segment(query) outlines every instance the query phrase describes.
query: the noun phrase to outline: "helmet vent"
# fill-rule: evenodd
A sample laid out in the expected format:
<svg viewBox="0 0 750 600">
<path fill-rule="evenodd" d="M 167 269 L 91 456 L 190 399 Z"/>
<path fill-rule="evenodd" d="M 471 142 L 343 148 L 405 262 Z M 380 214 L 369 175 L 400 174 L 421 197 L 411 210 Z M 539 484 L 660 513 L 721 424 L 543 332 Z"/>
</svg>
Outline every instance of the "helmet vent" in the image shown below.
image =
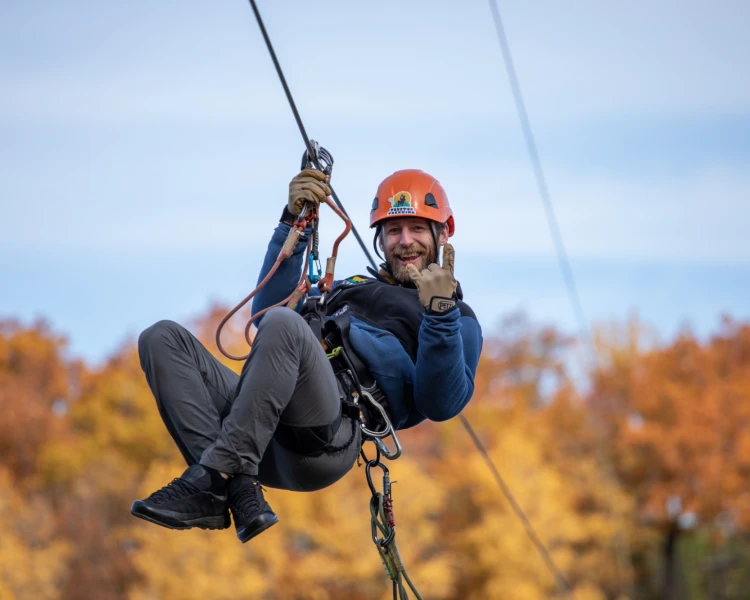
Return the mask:
<svg viewBox="0 0 750 600">
<path fill-rule="evenodd" d="M 425 197 L 425 201 L 424 204 L 433 208 L 438 209 L 439 207 L 435 198 L 433 194 L 431 193 L 427 193 Z"/>
<path fill-rule="evenodd" d="M 371 211 L 372 212 L 376 210 L 377 210 L 379 202 L 377 197 L 375 197 L 372 204 Z"/>
</svg>

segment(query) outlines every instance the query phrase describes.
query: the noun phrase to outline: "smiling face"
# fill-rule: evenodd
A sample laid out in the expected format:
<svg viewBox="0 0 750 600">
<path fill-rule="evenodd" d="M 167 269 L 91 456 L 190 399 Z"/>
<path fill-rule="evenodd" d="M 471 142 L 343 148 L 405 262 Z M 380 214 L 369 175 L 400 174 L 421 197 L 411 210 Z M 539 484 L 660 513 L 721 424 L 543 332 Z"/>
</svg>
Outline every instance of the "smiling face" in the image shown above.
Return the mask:
<svg viewBox="0 0 750 600">
<path fill-rule="evenodd" d="M 411 283 L 407 268 L 407 264 L 412 264 L 420 271 L 424 270 L 431 264 L 437 262 L 437 250 L 429 220 L 415 217 L 404 217 L 385 220 L 382 226 L 382 234 L 380 240 L 381 248 L 384 252 L 386 260 L 391 269 L 393 276 L 402 283 Z M 440 234 L 438 241 L 439 245 L 443 245 L 449 237 L 445 228 Z"/>
</svg>

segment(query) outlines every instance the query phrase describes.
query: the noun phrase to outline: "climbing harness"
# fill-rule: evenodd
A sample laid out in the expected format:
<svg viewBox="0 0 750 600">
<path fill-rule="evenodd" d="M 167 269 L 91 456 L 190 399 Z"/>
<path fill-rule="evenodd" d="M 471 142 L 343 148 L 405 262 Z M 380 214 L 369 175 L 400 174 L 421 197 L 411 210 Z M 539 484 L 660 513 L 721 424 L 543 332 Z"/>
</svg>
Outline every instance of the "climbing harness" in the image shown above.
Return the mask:
<svg viewBox="0 0 750 600">
<path fill-rule="evenodd" d="M 313 297 L 307 299 L 301 313 L 328 353 L 329 361 L 338 382 L 343 404 L 353 404 L 359 412 L 359 422 L 363 441 L 372 441 L 381 455 L 388 460 L 395 460 L 401 456 L 402 447 L 390 420 L 385 396 L 378 387 L 367 366 L 363 363 L 349 343 L 349 316 L 345 314 L 326 317 L 326 306 L 328 302 Z M 393 439 L 394 450 L 389 449 L 385 441 L 389 436 Z M 329 300 L 334 299 L 339 292 L 339 287 L 329 296 Z"/>
</svg>

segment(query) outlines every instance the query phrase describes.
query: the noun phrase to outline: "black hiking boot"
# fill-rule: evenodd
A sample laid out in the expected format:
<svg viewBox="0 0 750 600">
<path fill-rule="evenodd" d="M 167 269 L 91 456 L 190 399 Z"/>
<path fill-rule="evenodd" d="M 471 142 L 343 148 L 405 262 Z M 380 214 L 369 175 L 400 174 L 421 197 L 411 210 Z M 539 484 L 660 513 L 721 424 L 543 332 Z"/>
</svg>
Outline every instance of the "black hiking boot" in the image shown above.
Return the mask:
<svg viewBox="0 0 750 600">
<path fill-rule="evenodd" d="M 244 543 L 256 536 L 278 522 L 278 518 L 264 498 L 262 488 L 256 478 L 248 475 L 238 475 L 231 478 L 228 485 L 229 503 L 235 523 L 238 538 Z"/>
<path fill-rule="evenodd" d="M 189 467 L 181 476 L 143 500 L 137 500 L 132 504 L 131 513 L 135 516 L 171 529 L 190 529 L 194 527 L 205 529 L 224 529 L 230 526 L 230 518 L 227 506 L 227 489 L 218 472 L 212 473 L 200 464 L 196 464 Z"/>
</svg>

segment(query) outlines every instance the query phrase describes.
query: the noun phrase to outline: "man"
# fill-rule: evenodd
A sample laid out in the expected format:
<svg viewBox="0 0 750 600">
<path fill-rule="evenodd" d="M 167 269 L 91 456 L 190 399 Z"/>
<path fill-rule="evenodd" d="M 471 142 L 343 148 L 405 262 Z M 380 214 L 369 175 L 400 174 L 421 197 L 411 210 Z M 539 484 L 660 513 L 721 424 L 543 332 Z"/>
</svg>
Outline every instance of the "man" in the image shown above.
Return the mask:
<svg viewBox="0 0 750 600">
<path fill-rule="evenodd" d="M 321 489 L 343 477 L 355 462 L 362 440 L 356 419 L 342 414 L 342 396 L 334 372 L 318 337 L 300 314 L 287 308 L 275 308 L 261 318 L 249 358 L 239 376 L 219 362 L 188 331 L 172 321 L 161 321 L 144 331 L 138 340 L 141 364 L 166 426 L 189 466 L 181 476 L 147 498 L 133 502 L 131 514 L 172 529 L 221 529 L 230 526 L 230 508 L 240 541 L 245 542 L 279 521 L 263 496 L 262 486 L 303 492 Z M 437 180 L 420 170 L 396 171 L 381 183 L 371 209 L 371 227 L 376 228 L 373 244 L 386 255 L 381 270 L 372 277 L 357 276 L 335 283 L 327 299 L 325 319 L 344 323 L 349 347 L 379 388 L 394 429 L 405 429 L 428 419 L 439 422 L 456 416 L 471 399 L 482 342 L 481 330 L 453 275 L 454 251 L 447 241 L 454 231 L 454 218 L 445 192 Z M 320 204 L 330 193 L 327 175 L 309 168 L 291 180 L 287 206 L 270 242 L 259 280 L 263 279 L 275 261 L 291 227 L 306 203 Z M 283 262 L 272 279 L 254 298 L 254 313 L 286 298 L 297 284 L 307 246 L 307 234 L 300 239 L 292 257 Z M 439 248 L 444 246 L 442 267 L 438 265 Z"/>
</svg>

